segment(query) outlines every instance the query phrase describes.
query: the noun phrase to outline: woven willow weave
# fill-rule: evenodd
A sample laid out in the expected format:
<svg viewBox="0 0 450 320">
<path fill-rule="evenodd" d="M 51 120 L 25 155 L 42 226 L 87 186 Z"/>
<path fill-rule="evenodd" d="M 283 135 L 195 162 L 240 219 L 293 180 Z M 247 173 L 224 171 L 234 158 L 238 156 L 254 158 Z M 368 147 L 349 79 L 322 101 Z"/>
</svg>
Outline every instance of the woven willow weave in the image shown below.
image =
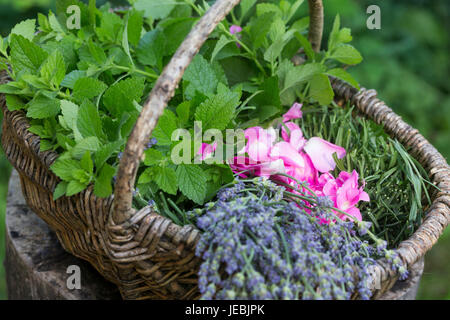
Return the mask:
<svg viewBox="0 0 450 320">
<path fill-rule="evenodd" d="M 52 151 L 40 152 L 40 138 L 28 131 L 29 124 L 23 111 L 10 111 L 6 108 L 4 95 L 0 95 L 0 104 L 4 113 L 2 143 L 6 156 L 19 173 L 23 193 L 29 207 L 45 221 L 55 232 L 64 249 L 70 253 L 91 263 L 104 277 L 118 286 L 124 299 L 194 299 L 199 297 L 197 285 L 197 272 L 201 261 L 195 257 L 195 248 L 201 233 L 192 225 L 181 227 L 151 211 L 149 207 L 114 218 L 114 196 L 104 199 L 96 198 L 91 187 L 77 195 L 53 200 L 53 191 L 60 180 L 48 169 L 59 155 Z M 432 180 L 439 188 L 432 196 L 433 201 L 422 224 L 410 238 L 400 243 L 396 250 L 409 268 L 421 258 L 435 243 L 450 221 L 450 167 L 442 156 L 418 131 L 407 124 L 383 102 L 376 98 L 376 91 L 363 89 L 359 91 L 336 79 L 331 80 L 337 99 L 351 102 L 365 116 L 384 126 L 387 133 L 399 140 L 424 167 Z M 214 27 L 239 1 L 219 0 L 193 29 L 159 79 L 145 105 L 144 110 L 153 103 L 162 106 L 161 113 L 173 93 L 186 67 Z M 399 277 L 388 266 L 384 260 L 378 260 L 376 265 L 370 270 L 372 277 L 371 288 L 374 299 L 390 289 Z M 149 136 L 160 114 L 141 115 L 146 133 L 129 142 L 130 150 L 123 155 L 131 157 L 138 155 L 134 162 L 139 164 L 139 146 L 132 152 L 133 142 L 137 145 Z M 9 81 L 5 73 L 1 73 L 0 83 Z M 123 174 L 132 177 L 127 182 L 134 181 L 132 170 Z M 116 187 L 116 200 L 122 196 Z M 139 131 L 140 127 L 138 123 L 134 130 Z M 183 46 L 187 43 L 193 46 Z"/>
</svg>

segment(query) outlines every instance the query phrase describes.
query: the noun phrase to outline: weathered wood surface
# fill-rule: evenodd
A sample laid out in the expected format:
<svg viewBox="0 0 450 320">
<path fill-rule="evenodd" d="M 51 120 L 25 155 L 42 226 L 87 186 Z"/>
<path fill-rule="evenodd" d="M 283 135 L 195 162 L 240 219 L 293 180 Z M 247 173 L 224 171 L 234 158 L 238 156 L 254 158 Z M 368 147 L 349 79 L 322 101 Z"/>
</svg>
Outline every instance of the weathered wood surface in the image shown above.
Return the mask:
<svg viewBox="0 0 450 320">
<path fill-rule="evenodd" d="M 95 269 L 85 262 L 65 252 L 59 244 L 55 235 L 42 220 L 33 213 L 27 206 L 23 197 L 17 172 L 13 171 L 9 185 L 6 221 L 6 255 L 5 264 L 7 279 L 8 295 L 9 299 L 34 299 L 38 300 L 47 299 L 81 300 L 104 299 L 120 299 L 120 295 L 116 287 L 102 278 Z M 423 258 L 414 267 L 408 280 L 396 283 L 392 289 L 383 295 L 380 299 L 399 300 L 415 299 L 423 269 Z M 68 290 L 66 283 L 70 274 L 65 273 L 70 265 L 78 265 L 81 270 L 81 290 Z"/>
<path fill-rule="evenodd" d="M 8 295 L 8 299 L 47 300 L 86 300 L 103 299 L 108 300 L 121 298 L 117 287 L 102 278 L 95 269 L 86 262 L 75 257 L 65 252 L 59 243 L 55 235 L 41 219 L 28 208 L 23 197 L 17 172 L 13 171 L 9 185 L 6 214 L 6 251 L 5 264 Z M 67 268 L 72 265 L 79 265 L 81 277 L 81 289 L 68 290 L 66 282 L 71 275 L 67 273 Z"/>
</svg>

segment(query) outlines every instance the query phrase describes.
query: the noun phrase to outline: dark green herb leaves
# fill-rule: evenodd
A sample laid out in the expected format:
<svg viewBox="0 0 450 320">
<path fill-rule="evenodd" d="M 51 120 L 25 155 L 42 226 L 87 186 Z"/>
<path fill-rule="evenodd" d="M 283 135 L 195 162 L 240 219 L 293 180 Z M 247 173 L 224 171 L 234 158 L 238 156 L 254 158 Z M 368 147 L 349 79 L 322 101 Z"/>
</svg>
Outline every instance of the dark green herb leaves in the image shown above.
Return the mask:
<svg viewBox="0 0 450 320">
<path fill-rule="evenodd" d="M 163 32 L 159 29 L 155 29 L 146 33 L 140 40 L 138 44 L 137 51 L 137 58 L 139 62 L 145 65 L 157 65 L 161 70 L 165 42 Z"/>
<path fill-rule="evenodd" d="M 42 95 L 37 95 L 33 100 L 28 103 L 27 107 L 28 113 L 27 111 L 27 116 L 33 119 L 43 119 L 47 118 L 54 117 L 60 112 L 60 102 L 56 99 L 52 98 Z"/>
<path fill-rule="evenodd" d="M 14 35 L 14 34 L 10 36 L 11 57 L 11 61 L 14 71 L 18 74 L 28 73 L 29 74 L 37 74 L 40 67 L 43 62 L 44 62 L 48 55 L 44 50 L 37 45 L 31 42 L 27 39 L 20 35 Z"/>
<path fill-rule="evenodd" d="M 58 88 L 65 77 L 66 71 L 66 67 L 63 55 L 56 49 L 52 54 L 49 55 L 47 59 L 43 64 L 40 70 L 40 74 L 44 82 L 48 83 L 53 88 Z"/>
<path fill-rule="evenodd" d="M 141 77 L 135 77 L 126 79 L 119 82 L 108 88 L 103 97 L 103 102 L 108 111 L 117 118 L 120 118 L 124 112 L 132 112 L 137 110 L 133 102 L 134 101 L 139 103 L 141 98 L 143 94 L 144 87 L 144 83 L 145 79 Z"/>
<path fill-rule="evenodd" d="M 171 139 L 173 131 L 177 130 L 177 121 L 176 117 L 174 113 L 167 109 L 166 109 L 163 114 L 159 119 L 156 127 L 153 132 L 153 137 L 157 139 L 159 145 L 172 145 L 172 139 Z"/>
<path fill-rule="evenodd" d="M 222 87 L 218 94 L 206 100 L 206 101 L 199 105 L 195 113 L 195 119 L 202 122 L 202 126 L 203 130 L 213 129 L 224 130 L 228 124 L 235 115 L 235 111 L 240 99 L 240 94 L 236 92 L 230 91 L 225 87 Z"/>
<path fill-rule="evenodd" d="M 174 7 L 175 7 L 176 3 L 175 1 L 171 1 L 149 0 L 136 0 L 134 6 L 135 9 L 144 11 L 145 17 L 156 19 L 161 19 L 167 17 Z"/>
<path fill-rule="evenodd" d="M 189 97 L 194 97 L 196 92 L 197 91 L 207 96 L 215 92 L 219 81 L 215 72 L 211 64 L 208 63 L 201 55 L 197 55 L 189 66 L 186 70 L 183 79 L 189 83 L 186 87 L 185 92 Z"/>
<path fill-rule="evenodd" d="M 23 21 L 19 23 L 12 29 L 10 34 L 13 35 L 13 34 L 22 36 L 30 41 L 32 41 L 34 37 L 36 30 L 36 20 L 34 19 L 29 19 Z"/>
<path fill-rule="evenodd" d="M 199 166 L 193 165 L 179 165 L 176 171 L 177 179 L 179 187 L 182 193 L 197 204 L 203 204 L 206 194 L 206 188 L 207 176 Z"/>
<path fill-rule="evenodd" d="M 81 102 L 86 99 L 91 99 L 99 95 L 106 90 L 107 86 L 102 82 L 96 79 L 92 78 L 84 77 L 79 79 L 75 81 L 73 89 L 73 96 L 76 101 Z"/>
</svg>

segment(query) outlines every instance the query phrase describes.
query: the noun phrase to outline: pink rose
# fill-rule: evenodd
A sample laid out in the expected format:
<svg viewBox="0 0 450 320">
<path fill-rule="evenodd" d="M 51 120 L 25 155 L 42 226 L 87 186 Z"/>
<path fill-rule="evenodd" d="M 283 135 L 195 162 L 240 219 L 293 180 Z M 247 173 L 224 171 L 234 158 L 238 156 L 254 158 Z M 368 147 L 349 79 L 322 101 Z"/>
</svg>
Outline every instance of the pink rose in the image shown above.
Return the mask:
<svg viewBox="0 0 450 320">
<path fill-rule="evenodd" d="M 345 212 L 359 220 L 363 220 L 360 212 L 356 205 L 359 201 L 370 201 L 369 195 L 363 191 L 363 187 L 359 187 L 358 182 L 359 175 L 354 169 L 351 174 L 347 172 L 341 172 L 338 178 L 336 179 L 329 178 L 328 176 L 324 177 L 327 180 L 323 187 L 323 194 L 329 197 L 334 203 L 335 207 Z M 343 214 L 337 213 L 340 218 L 344 220 L 349 219 L 349 217 Z M 319 178 L 319 183 L 325 179 Z"/>
</svg>

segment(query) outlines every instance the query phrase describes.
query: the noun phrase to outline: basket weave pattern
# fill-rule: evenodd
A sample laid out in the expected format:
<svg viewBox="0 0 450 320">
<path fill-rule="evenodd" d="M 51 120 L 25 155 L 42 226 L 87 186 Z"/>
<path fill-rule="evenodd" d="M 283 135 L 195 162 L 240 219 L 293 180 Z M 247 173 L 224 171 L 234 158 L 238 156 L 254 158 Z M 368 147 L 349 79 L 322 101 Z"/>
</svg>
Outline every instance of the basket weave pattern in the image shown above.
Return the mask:
<svg viewBox="0 0 450 320">
<path fill-rule="evenodd" d="M 48 169 L 59 155 L 53 151 L 40 152 L 40 138 L 28 131 L 29 124 L 23 111 L 8 111 L 5 105 L 5 97 L 1 95 L 0 104 L 4 113 L 2 143 L 6 156 L 19 173 L 23 195 L 29 207 L 53 229 L 64 249 L 74 255 L 89 262 L 108 280 L 118 285 L 124 298 L 129 299 L 158 299 L 169 298 L 184 299 L 195 298 L 198 294 L 196 287 L 196 277 L 199 261 L 193 253 L 200 233 L 191 226 L 180 227 L 169 220 L 154 213 L 146 208 L 122 225 L 108 227 L 113 197 L 102 199 L 95 196 L 91 187 L 77 195 L 53 200 L 53 192 L 60 180 Z M 6 83 L 6 76 L 3 72 L 0 83 Z"/>
<path fill-rule="evenodd" d="M 118 286 L 124 299 L 194 299 L 199 297 L 197 285 L 197 273 L 201 260 L 195 256 L 195 248 L 201 233 L 192 225 L 181 227 L 154 212 L 147 207 L 131 215 L 119 224 L 114 218 L 114 196 L 104 199 L 96 198 L 91 187 L 77 195 L 53 200 L 53 192 L 59 181 L 49 168 L 59 155 L 52 151 L 40 152 L 40 138 L 28 131 L 29 124 L 23 111 L 10 111 L 6 108 L 4 95 L 0 95 L 0 104 L 4 114 L 2 144 L 7 157 L 19 173 L 23 193 L 29 207 L 45 221 L 55 232 L 64 249 L 70 253 L 91 263 L 104 277 Z M 336 79 L 332 79 L 332 85 L 338 99 L 349 101 L 365 116 L 384 126 L 387 133 L 399 140 L 424 167 L 432 180 L 441 189 L 432 195 L 432 203 L 422 224 L 410 238 L 400 244 L 396 251 L 409 268 L 420 259 L 436 242 L 450 221 L 450 167 L 442 156 L 418 131 L 407 124 L 384 103 L 376 97 L 376 91 L 363 89 L 359 91 Z M 384 260 L 378 260 L 376 265 L 371 269 L 373 298 L 377 298 L 392 287 L 398 277 Z M 197 48 L 188 53 L 189 57 L 184 63 L 188 64 L 196 52 Z M 10 81 L 3 72 L 0 76 L 0 84 Z M 170 91 L 165 85 L 158 88 L 170 97 Z M 228 6 L 229 10 L 240 1 L 233 0 Z M 173 90 L 180 78 L 174 80 Z M 160 78 L 163 85 L 165 80 L 162 74 Z M 146 104 L 151 103 L 152 94 Z"/>
</svg>

